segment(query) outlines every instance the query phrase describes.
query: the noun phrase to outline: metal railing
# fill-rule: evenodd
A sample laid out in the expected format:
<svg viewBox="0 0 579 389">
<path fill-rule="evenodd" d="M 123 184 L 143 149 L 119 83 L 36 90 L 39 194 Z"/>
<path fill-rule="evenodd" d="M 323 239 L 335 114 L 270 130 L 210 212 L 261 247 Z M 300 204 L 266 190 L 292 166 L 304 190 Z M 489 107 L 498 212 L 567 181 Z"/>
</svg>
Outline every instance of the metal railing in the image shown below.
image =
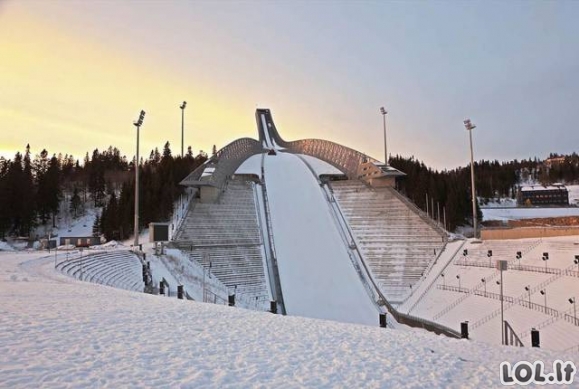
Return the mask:
<svg viewBox="0 0 579 389">
<path fill-rule="evenodd" d="M 502 309 L 498 308 L 484 317 L 480 319 L 473 324 L 471 328 L 473 329 L 478 327 L 486 323 L 492 319 L 500 314 L 501 310 Z M 562 276 L 556 274 L 551 277 L 532 288 L 531 287 L 530 293 L 532 294 L 542 289 L 546 286 L 555 281 Z M 515 303 L 507 302 L 504 308 L 504 311 L 512 307 Z M 527 291 L 519 296 L 519 299 L 523 299 L 528 293 Z M 576 265 L 571 265 L 572 267 Z"/>
<path fill-rule="evenodd" d="M 503 324 L 504 324 L 505 342 L 508 346 L 524 347 L 523 343 L 517 335 L 514 330 L 509 323 L 505 320 Z"/>
<path fill-rule="evenodd" d="M 269 264 L 268 268 L 273 272 L 274 284 L 272 287 L 272 291 L 282 314 L 285 315 L 286 313 L 278 266 L 277 265 L 277 255 L 275 249 L 273 229 L 266 186 L 264 170 L 264 160 L 262 155 L 261 170 L 261 183 L 264 211 L 265 211 L 264 215 L 268 232 L 269 254 L 266 262 Z"/>
<path fill-rule="evenodd" d="M 452 310 L 454 308 L 464 301 L 464 300 L 470 296 L 470 294 L 465 294 L 447 306 L 439 312 L 434 316 L 434 320 L 436 320 Z M 532 245 L 528 247 L 523 251 L 523 255 L 531 251 L 541 243 L 541 239 Z M 485 282 L 489 283 L 488 282 L 499 276 L 499 272 L 497 271 L 490 276 L 486 277 Z M 484 282 L 480 282 L 471 289 L 471 293 L 483 287 Z M 490 314 L 491 318 L 500 314 L 500 309 Z M 509 260 L 509 267 L 512 262 L 517 259 L 513 259 Z M 477 323 L 473 324 L 473 328 L 476 328 Z"/>
<path fill-rule="evenodd" d="M 551 308 L 547 307 L 543 305 L 531 302 L 523 298 L 516 298 L 511 296 L 503 295 L 503 301 L 508 303 L 515 304 L 523 307 L 541 312 L 558 318 L 561 314 L 558 310 Z M 452 286 L 448 285 L 441 285 L 437 285 L 437 289 L 461 293 L 471 293 L 477 296 L 501 301 L 500 300 L 500 294 L 498 293 L 489 292 L 482 290 L 476 290 L 472 291 L 468 288 Z"/>
<path fill-rule="evenodd" d="M 509 264 L 509 270 L 517 270 L 521 271 L 530 272 L 550 274 L 554 274 L 564 276 L 579 277 L 579 271 L 568 268 L 567 269 L 551 268 L 539 266 L 526 265 L 514 264 Z M 483 268 L 495 268 L 494 261 L 489 263 L 489 261 L 468 261 L 465 256 L 465 259 L 458 259 L 454 264 L 458 266 L 480 267 Z"/>
<path fill-rule="evenodd" d="M 408 310 L 408 314 L 413 310 L 414 310 L 417 306 L 436 283 L 438 276 L 433 278 L 431 282 L 428 286 L 420 295 L 410 308 Z M 454 258 L 459 251 L 463 248 L 467 241 L 464 241 L 455 251 L 455 252 L 451 258 Z M 443 273 L 451 263 L 450 260 L 443 268 L 439 273 L 439 275 Z M 431 266 L 425 273 L 425 279 L 429 273 L 432 268 Z M 441 257 L 442 251 L 437 258 L 436 261 Z"/>
</svg>

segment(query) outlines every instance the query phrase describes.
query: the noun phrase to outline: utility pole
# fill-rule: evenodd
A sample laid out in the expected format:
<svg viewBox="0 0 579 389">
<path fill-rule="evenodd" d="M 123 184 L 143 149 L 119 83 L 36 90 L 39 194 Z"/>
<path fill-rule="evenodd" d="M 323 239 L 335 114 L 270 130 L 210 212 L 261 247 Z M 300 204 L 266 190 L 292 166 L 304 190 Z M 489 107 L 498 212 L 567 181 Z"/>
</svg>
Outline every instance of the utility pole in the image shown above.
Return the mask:
<svg viewBox="0 0 579 389">
<path fill-rule="evenodd" d="M 134 226 L 134 248 L 137 249 L 139 242 L 139 183 L 139 139 L 140 127 L 142 126 L 145 115 L 145 111 L 141 110 L 138 121 L 133 122 L 133 125 L 137 128 L 136 139 L 136 147 L 135 172 L 135 203 Z"/>
<path fill-rule="evenodd" d="M 383 117 L 383 122 L 384 142 L 384 147 L 385 159 L 384 161 L 386 166 L 388 166 L 388 160 L 387 145 L 386 118 L 387 112 L 384 107 L 380 107 L 380 111 Z"/>
<path fill-rule="evenodd" d="M 471 171 L 471 179 L 472 201 L 472 210 L 474 238 L 477 239 L 477 226 L 476 203 L 475 187 L 474 158 L 473 153 L 472 134 L 472 130 L 477 127 L 472 123 L 470 119 L 463 120 L 463 122 L 466 129 L 469 133 L 470 145 Z"/>
</svg>

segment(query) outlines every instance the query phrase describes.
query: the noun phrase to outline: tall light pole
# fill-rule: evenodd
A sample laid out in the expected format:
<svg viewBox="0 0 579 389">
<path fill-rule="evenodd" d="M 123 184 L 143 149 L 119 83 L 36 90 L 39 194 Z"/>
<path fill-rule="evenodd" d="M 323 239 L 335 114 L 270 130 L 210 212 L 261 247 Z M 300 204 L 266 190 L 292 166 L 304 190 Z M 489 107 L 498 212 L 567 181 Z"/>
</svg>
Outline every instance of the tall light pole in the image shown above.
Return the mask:
<svg viewBox="0 0 579 389">
<path fill-rule="evenodd" d="M 182 101 L 184 102 L 180 105 L 180 109 L 182 110 L 182 123 L 181 150 L 181 156 L 183 159 L 184 155 L 184 112 L 186 105 L 186 101 Z"/>
<path fill-rule="evenodd" d="M 386 126 L 386 116 L 388 112 L 387 112 L 383 106 L 382 108 L 381 106 L 380 111 L 383 117 L 383 121 L 384 141 L 384 145 L 385 161 L 385 165 L 388 166 L 388 160 L 387 145 Z"/>
<path fill-rule="evenodd" d="M 576 298 L 574 297 L 568 300 L 572 305 L 573 303 L 574 309 L 574 325 L 577 325 L 577 319 L 576 302 Z"/>
<path fill-rule="evenodd" d="M 471 169 L 471 178 L 472 200 L 473 227 L 474 234 L 474 238 L 477 239 L 477 229 L 476 206 L 475 187 L 474 164 L 473 150 L 472 137 L 472 130 L 477 127 L 472 123 L 470 119 L 465 119 L 463 122 L 466 129 L 469 133 L 470 145 Z"/>
<path fill-rule="evenodd" d="M 500 283 L 500 292 L 501 312 L 501 327 L 502 341 L 502 345 L 505 345 L 505 336 L 504 313 L 504 306 L 503 283 L 503 272 L 508 269 L 508 261 L 504 260 L 497 260 L 496 263 L 497 270 L 501 271 L 500 272 L 500 282 L 498 280 L 497 283 Z"/>
<path fill-rule="evenodd" d="M 135 249 L 139 246 L 139 228 L 138 230 L 139 223 L 139 138 L 140 128 L 143 122 L 145 114 L 145 110 L 141 110 L 139 117 L 137 121 L 133 122 L 137 129 L 136 153 L 135 168 L 135 201 L 134 224 L 134 245 Z"/>
</svg>

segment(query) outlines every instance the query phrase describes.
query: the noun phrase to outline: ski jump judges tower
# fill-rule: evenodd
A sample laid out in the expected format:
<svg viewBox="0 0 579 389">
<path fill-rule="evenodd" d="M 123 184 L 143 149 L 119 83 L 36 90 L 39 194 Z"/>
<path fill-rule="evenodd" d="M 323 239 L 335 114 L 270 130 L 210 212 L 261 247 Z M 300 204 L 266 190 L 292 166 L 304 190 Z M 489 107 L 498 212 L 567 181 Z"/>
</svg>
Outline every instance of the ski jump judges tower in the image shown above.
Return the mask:
<svg viewBox="0 0 579 389">
<path fill-rule="evenodd" d="M 174 237 L 172 244 L 187 253 L 190 259 L 199 262 L 226 285 L 250 300 L 261 301 L 269 307 L 269 300 L 276 300 L 280 313 L 372 324 L 377 322 L 378 313 L 388 310 L 396 321 L 452 336 L 459 336 L 457 331 L 397 312 L 396 307 L 408 298 L 446 244 L 446 233 L 411 202 L 395 190 L 398 180 L 404 177 L 404 173 L 360 152 L 333 142 L 319 139 L 285 140 L 279 134 L 269 109 L 256 109 L 256 119 L 259 139 L 240 138 L 222 148 L 204 164 L 188 175 L 180 184 L 192 188 L 194 193 L 187 214 Z"/>
</svg>

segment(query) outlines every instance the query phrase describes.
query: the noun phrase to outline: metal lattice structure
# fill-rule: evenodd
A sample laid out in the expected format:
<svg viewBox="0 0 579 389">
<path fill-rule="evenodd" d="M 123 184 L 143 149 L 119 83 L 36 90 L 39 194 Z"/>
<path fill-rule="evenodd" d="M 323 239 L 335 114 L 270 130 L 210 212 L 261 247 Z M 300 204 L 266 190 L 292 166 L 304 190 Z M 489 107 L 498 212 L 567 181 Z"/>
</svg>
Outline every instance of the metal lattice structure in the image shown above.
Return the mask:
<svg viewBox="0 0 579 389">
<path fill-rule="evenodd" d="M 320 139 L 305 139 L 288 142 L 282 138 L 276 128 L 272 118 L 271 113 L 268 109 L 258 109 L 256 112 L 256 120 L 260 138 L 260 142 L 267 142 L 268 136 L 276 145 L 286 149 L 285 151 L 297 154 L 302 154 L 311 156 L 321 160 L 337 168 L 351 179 L 358 179 L 363 178 L 361 168 L 364 164 L 373 166 L 370 168 L 379 176 L 403 176 L 403 173 L 391 167 L 385 167 L 383 163 L 365 154 L 334 142 Z"/>
<path fill-rule="evenodd" d="M 305 139 L 296 141 L 279 143 L 294 153 L 312 156 L 324 161 L 334 166 L 347 175 L 351 179 L 358 178 L 359 167 L 364 163 L 370 162 L 381 163 L 357 151 L 330 141 L 318 139 Z"/>
<path fill-rule="evenodd" d="M 334 166 L 345 174 L 351 179 L 358 178 L 358 171 L 361 164 L 369 162 L 380 163 L 379 161 L 368 156 L 358 151 L 327 140 L 317 139 L 306 139 L 288 142 L 282 138 L 276 128 L 272 118 L 271 113 L 268 109 L 258 109 L 256 112 L 256 118 L 261 143 L 266 139 L 266 134 L 269 134 L 275 143 L 293 153 L 307 155 L 315 157 Z M 263 123 L 260 119 L 261 115 L 265 115 L 267 126 L 270 128 L 264 128 Z"/>
<path fill-rule="evenodd" d="M 230 143 L 221 149 L 204 164 L 196 169 L 180 182 L 181 185 L 188 186 L 211 186 L 221 188 L 225 185 L 227 178 L 234 173 L 241 164 L 248 158 L 263 151 L 262 143 L 252 138 L 240 138 Z"/>
</svg>

